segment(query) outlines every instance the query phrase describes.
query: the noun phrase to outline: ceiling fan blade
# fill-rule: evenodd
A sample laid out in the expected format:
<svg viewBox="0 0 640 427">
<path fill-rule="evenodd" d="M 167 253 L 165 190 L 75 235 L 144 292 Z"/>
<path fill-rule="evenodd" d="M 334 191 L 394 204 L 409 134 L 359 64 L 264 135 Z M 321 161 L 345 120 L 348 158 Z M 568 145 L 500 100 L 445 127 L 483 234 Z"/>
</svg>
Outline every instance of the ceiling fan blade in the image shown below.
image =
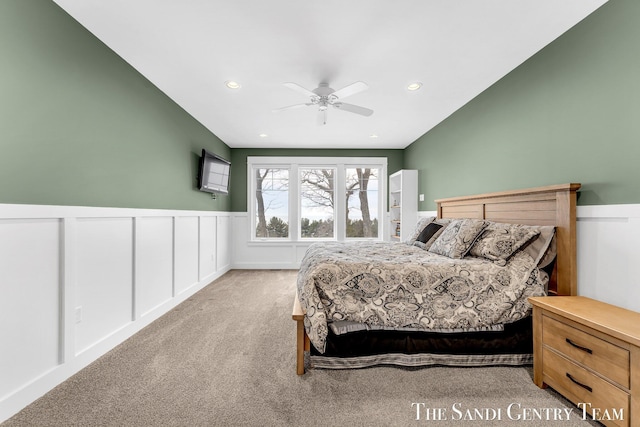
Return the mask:
<svg viewBox="0 0 640 427">
<path fill-rule="evenodd" d="M 297 104 L 279 108 L 271 110 L 273 111 L 271 112 L 279 112 L 285 110 L 293 109 L 302 107 L 306 106 L 310 106 L 314 104 L 311 103 L 304 103 L 300 104 Z"/>
<path fill-rule="evenodd" d="M 370 109 L 356 105 L 345 103 L 336 103 L 332 105 L 338 109 L 358 114 L 365 116 L 371 116 L 374 111 Z"/>
<path fill-rule="evenodd" d="M 368 85 L 362 81 L 358 81 L 340 89 L 332 93 L 331 95 L 339 99 L 344 98 L 368 89 Z"/>
<path fill-rule="evenodd" d="M 327 111 L 326 109 L 324 110 L 319 110 L 318 112 L 317 121 L 318 125 L 326 125 L 327 121 Z"/>
<path fill-rule="evenodd" d="M 304 95 L 309 97 L 313 97 L 317 96 L 315 93 L 295 83 L 291 82 L 285 82 L 287 83 L 283 83 L 283 85 L 291 89 Z"/>
</svg>

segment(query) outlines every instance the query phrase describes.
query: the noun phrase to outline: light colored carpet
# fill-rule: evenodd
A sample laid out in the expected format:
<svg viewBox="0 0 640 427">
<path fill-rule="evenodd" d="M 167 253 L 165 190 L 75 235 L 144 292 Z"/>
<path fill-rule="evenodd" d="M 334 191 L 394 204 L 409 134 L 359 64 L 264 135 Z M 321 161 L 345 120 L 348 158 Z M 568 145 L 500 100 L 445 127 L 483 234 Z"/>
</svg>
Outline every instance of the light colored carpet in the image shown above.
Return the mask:
<svg viewBox="0 0 640 427">
<path fill-rule="evenodd" d="M 296 271 L 237 271 L 230 272 L 5 422 L 2 427 L 27 426 L 381 426 L 448 426 L 452 425 L 493 426 L 580 426 L 597 425 L 592 421 L 584 421 L 579 410 L 551 390 L 540 390 L 532 383 L 530 367 L 447 368 L 406 369 L 394 367 L 380 367 L 347 371 L 311 370 L 303 376 L 295 375 L 295 323 L 290 317 L 295 288 Z M 527 415 L 536 418 L 536 412 L 564 408 L 573 410 L 569 419 L 525 421 L 511 420 L 507 411 L 512 404 L 511 417 Z M 423 410 L 427 408 L 445 408 L 446 420 L 425 420 Z M 474 420 L 460 421 L 454 408 L 465 414 L 468 409 Z M 414 403 L 424 403 L 419 422 Z M 500 411 L 501 419 L 489 420 L 479 418 L 492 418 L 493 411 Z"/>
</svg>

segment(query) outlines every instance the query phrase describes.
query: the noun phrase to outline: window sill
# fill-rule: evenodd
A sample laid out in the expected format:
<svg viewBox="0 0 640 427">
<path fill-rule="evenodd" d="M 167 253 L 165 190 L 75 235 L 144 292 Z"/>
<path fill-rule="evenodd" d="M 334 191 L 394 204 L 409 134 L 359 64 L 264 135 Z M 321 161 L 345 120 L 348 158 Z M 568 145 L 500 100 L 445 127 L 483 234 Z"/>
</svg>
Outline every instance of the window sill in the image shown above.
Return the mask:
<svg viewBox="0 0 640 427">
<path fill-rule="evenodd" d="M 246 241 L 248 246 L 273 246 L 296 245 L 309 245 L 314 243 L 323 242 L 369 242 L 383 242 L 384 240 L 380 238 L 349 238 L 348 240 L 328 239 L 307 239 L 303 240 L 275 239 L 258 239 Z"/>
</svg>

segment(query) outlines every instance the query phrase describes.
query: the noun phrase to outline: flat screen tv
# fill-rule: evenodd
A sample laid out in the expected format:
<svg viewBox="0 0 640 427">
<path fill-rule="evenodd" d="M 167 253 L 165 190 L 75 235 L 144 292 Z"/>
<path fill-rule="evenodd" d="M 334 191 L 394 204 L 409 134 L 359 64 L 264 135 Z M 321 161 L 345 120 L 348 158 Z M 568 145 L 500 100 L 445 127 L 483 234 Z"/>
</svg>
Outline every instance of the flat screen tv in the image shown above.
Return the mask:
<svg viewBox="0 0 640 427">
<path fill-rule="evenodd" d="M 198 182 L 198 189 L 201 191 L 218 194 L 229 194 L 230 162 L 219 156 L 203 149 L 199 167 Z"/>
</svg>

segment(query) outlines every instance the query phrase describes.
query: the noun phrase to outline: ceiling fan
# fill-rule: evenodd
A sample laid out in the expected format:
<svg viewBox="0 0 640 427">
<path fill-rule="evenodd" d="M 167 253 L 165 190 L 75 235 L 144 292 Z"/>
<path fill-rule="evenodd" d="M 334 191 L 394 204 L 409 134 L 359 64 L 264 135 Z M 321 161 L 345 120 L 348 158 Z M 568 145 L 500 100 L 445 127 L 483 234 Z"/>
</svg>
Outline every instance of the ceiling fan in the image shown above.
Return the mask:
<svg viewBox="0 0 640 427">
<path fill-rule="evenodd" d="M 320 83 L 318 87 L 313 90 L 309 90 L 295 83 L 288 82 L 283 85 L 308 97 L 309 102 L 288 106 L 273 110 L 275 112 L 307 106 L 318 106 L 318 124 L 323 125 L 327 123 L 327 111 L 330 106 L 337 109 L 354 113 L 365 116 L 369 116 L 373 114 L 373 110 L 356 105 L 342 102 L 342 99 L 368 89 L 368 85 L 364 82 L 358 81 L 342 88 L 336 91 L 330 87 L 328 83 Z"/>
</svg>

